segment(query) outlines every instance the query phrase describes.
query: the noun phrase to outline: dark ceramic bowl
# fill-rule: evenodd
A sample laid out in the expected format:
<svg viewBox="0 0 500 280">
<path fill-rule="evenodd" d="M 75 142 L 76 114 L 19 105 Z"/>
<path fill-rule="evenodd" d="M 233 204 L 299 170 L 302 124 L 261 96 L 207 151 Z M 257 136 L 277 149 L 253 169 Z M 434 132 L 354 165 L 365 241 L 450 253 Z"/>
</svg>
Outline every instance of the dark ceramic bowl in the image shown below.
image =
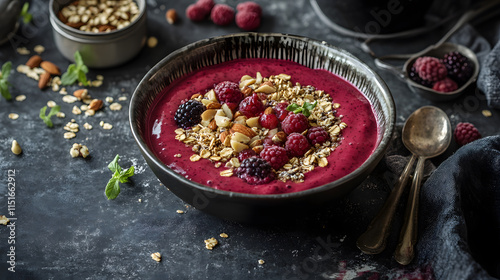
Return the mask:
<svg viewBox="0 0 500 280">
<path fill-rule="evenodd" d="M 326 43 L 303 37 L 279 34 L 242 33 L 201 40 L 173 52 L 162 60 L 146 74 L 136 89 L 131 99 L 129 115 L 132 133 L 146 161 L 155 174 L 168 189 L 187 203 L 203 211 L 228 220 L 256 223 L 282 221 L 315 211 L 350 192 L 363 181 L 383 157 L 392 135 L 395 122 L 395 108 L 392 96 L 384 81 L 371 69 L 358 59 L 347 52 Z M 361 166 L 351 173 L 333 182 L 304 191 L 292 193 L 271 195 L 255 195 L 218 190 L 189 180 L 175 172 L 160 161 L 146 143 L 145 132 L 147 112 L 162 89 L 186 74 L 206 66 L 240 58 L 269 58 L 290 60 L 311 68 L 328 70 L 348 80 L 360 90 L 372 104 L 379 126 L 379 130 L 375 151 Z"/>
</svg>

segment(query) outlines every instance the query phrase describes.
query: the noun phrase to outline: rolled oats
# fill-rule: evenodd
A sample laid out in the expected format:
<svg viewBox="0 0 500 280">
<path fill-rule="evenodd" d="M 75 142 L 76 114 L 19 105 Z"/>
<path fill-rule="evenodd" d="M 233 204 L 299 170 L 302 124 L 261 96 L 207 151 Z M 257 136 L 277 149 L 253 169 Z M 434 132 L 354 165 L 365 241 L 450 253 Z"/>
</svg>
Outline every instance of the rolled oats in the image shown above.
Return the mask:
<svg viewBox="0 0 500 280">
<path fill-rule="evenodd" d="M 215 238 L 211 237 L 213 238 L 210 238 L 206 240 L 204 240 L 206 249 L 212 250 L 218 243 L 218 242 Z"/>
<path fill-rule="evenodd" d="M 25 100 L 26 99 L 26 95 L 20 95 L 16 96 L 15 100 L 19 102 L 21 102 Z"/>
</svg>

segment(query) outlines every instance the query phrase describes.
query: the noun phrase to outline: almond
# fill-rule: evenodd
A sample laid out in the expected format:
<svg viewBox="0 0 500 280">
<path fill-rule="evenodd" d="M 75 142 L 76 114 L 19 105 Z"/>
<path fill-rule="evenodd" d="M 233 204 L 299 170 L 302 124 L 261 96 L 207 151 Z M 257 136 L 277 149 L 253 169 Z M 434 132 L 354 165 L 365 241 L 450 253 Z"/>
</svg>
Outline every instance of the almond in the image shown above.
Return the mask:
<svg viewBox="0 0 500 280">
<path fill-rule="evenodd" d="M 219 140 L 220 139 L 222 143 L 224 143 L 227 136 L 230 134 L 229 131 L 226 130 L 226 131 L 221 132 L 219 136 Z"/>
<path fill-rule="evenodd" d="M 74 90 L 73 96 L 77 97 L 79 100 L 86 99 L 86 98 L 88 95 L 88 90 L 86 89 L 79 89 L 75 91 Z"/>
<path fill-rule="evenodd" d="M 166 13 L 166 19 L 169 24 L 175 24 L 178 20 L 178 15 L 175 9 L 169 9 Z"/>
<path fill-rule="evenodd" d="M 260 153 L 263 149 L 264 148 L 261 144 L 260 146 L 256 146 L 251 149 L 258 154 L 260 154 Z"/>
<path fill-rule="evenodd" d="M 40 65 L 44 70 L 53 75 L 61 75 L 60 69 L 54 64 L 52 62 L 46 61 L 42 61 Z"/>
<path fill-rule="evenodd" d="M 264 112 L 264 114 L 269 115 L 269 114 L 273 114 L 274 111 L 272 107 L 267 107 Z"/>
<path fill-rule="evenodd" d="M 281 143 L 279 142 L 283 143 L 286 142 L 287 136 L 285 132 L 281 131 L 277 132 L 273 137 L 272 135 L 272 141 L 275 143 Z"/>
<path fill-rule="evenodd" d="M 195 94 L 193 94 L 190 99 L 195 99 L 201 96 L 203 96 L 199 93 Z"/>
<path fill-rule="evenodd" d="M 36 67 L 39 67 L 41 62 L 42 62 L 42 58 L 38 55 L 34 55 L 24 64 L 32 69 Z"/>
<path fill-rule="evenodd" d="M 209 123 L 208 128 L 209 128 L 214 131 L 217 130 L 217 125 L 215 119 L 211 119 L 213 120 Z"/>
<path fill-rule="evenodd" d="M 247 86 L 245 86 L 241 91 L 244 95 L 245 97 L 249 96 L 253 94 L 253 92 L 252 88 L 251 88 Z"/>
<path fill-rule="evenodd" d="M 222 106 L 219 102 L 213 101 L 211 103 L 207 104 L 206 108 L 209 109 L 220 109 Z"/>
<path fill-rule="evenodd" d="M 43 89 L 47 87 L 49 82 L 51 78 L 51 74 L 48 72 L 43 72 L 40 76 L 38 86 L 41 89 Z"/>
<path fill-rule="evenodd" d="M 263 83 L 255 90 L 255 92 L 260 93 L 264 93 L 268 94 L 273 93 L 277 91 L 276 87 L 272 84 L 273 83 L 268 81 Z"/>
<path fill-rule="evenodd" d="M 103 101 L 98 99 L 93 99 L 90 103 L 88 107 L 88 109 L 96 111 L 102 108 L 103 104 Z"/>
<path fill-rule="evenodd" d="M 250 128 L 244 125 L 237 123 L 236 123 L 232 126 L 232 130 L 235 132 L 239 132 L 249 137 L 250 138 L 252 138 L 257 135 L 255 131 L 254 131 Z"/>
</svg>

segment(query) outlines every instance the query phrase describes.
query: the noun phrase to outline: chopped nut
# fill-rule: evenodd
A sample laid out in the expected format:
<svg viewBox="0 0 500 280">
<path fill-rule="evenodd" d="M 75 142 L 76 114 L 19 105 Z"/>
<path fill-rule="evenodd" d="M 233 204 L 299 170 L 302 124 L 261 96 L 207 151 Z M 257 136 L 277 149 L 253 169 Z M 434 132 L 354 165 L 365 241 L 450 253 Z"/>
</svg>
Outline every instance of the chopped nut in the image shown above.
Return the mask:
<svg viewBox="0 0 500 280">
<path fill-rule="evenodd" d="M 95 110 L 91 109 L 87 109 L 85 112 L 85 115 L 90 116 L 96 115 L 95 114 Z"/>
<path fill-rule="evenodd" d="M 17 52 L 22 55 L 29 55 L 30 53 L 30 52 L 27 48 L 23 47 L 20 47 L 16 49 Z"/>
<path fill-rule="evenodd" d="M 0 215 L 0 224 L 5 225 L 6 225 L 11 221 L 4 215 Z"/>
<path fill-rule="evenodd" d="M 92 125 L 88 124 L 90 123 L 86 123 L 82 126 L 87 130 L 91 130 L 93 128 Z"/>
<path fill-rule="evenodd" d="M 52 101 L 48 101 L 47 104 L 48 107 L 51 108 L 56 106 L 57 105 L 56 102 Z"/>
<path fill-rule="evenodd" d="M 483 116 L 487 117 L 491 117 L 492 115 L 491 111 L 487 110 L 482 110 L 482 112 Z"/>
<path fill-rule="evenodd" d="M 39 54 L 43 53 L 45 50 L 44 46 L 40 45 L 36 45 L 34 48 L 34 51 Z"/>
<path fill-rule="evenodd" d="M 111 103 L 115 100 L 113 98 L 108 96 L 108 97 L 105 98 L 105 100 L 107 103 Z"/>
<path fill-rule="evenodd" d="M 12 142 L 11 151 L 16 155 L 18 155 L 22 153 L 22 149 L 19 144 L 16 140 L 13 140 Z"/>
<path fill-rule="evenodd" d="M 121 98 L 120 96 L 118 100 L 121 101 L 126 101 L 127 99 L 127 97 L 126 96 L 122 96 Z"/>
<path fill-rule="evenodd" d="M 19 118 L 19 115 L 15 113 L 10 113 L 8 116 L 10 119 L 15 120 Z"/>
<path fill-rule="evenodd" d="M 67 139 L 71 139 L 76 137 L 76 134 L 72 132 L 68 132 L 64 133 L 64 138 Z"/>
<path fill-rule="evenodd" d="M 259 258 L 258 262 L 261 266 L 262 265 L 266 262 L 264 260 L 260 259 Z"/>
<path fill-rule="evenodd" d="M 74 106 L 72 110 L 72 113 L 76 115 L 78 115 L 82 113 L 81 109 L 76 106 Z"/>
<path fill-rule="evenodd" d="M 89 94 L 88 96 L 88 90 L 86 89 L 79 89 L 73 92 L 73 96 L 77 98 L 78 100 L 82 100 L 88 98 Z"/>
<path fill-rule="evenodd" d="M 169 9 L 166 13 L 166 19 L 169 24 L 175 24 L 178 20 L 178 15 L 175 9 Z"/>
<path fill-rule="evenodd" d="M 56 115 L 58 118 L 65 118 L 65 113 L 63 112 L 57 112 Z"/>
<path fill-rule="evenodd" d="M 114 127 L 112 125 L 108 123 L 105 123 L 102 125 L 103 129 L 108 130 L 110 130 Z"/>
<path fill-rule="evenodd" d="M 221 232 L 220 237 L 224 238 L 228 238 L 229 237 L 226 233 L 222 233 Z"/>
<path fill-rule="evenodd" d="M 114 111 L 118 111 L 122 109 L 122 105 L 118 103 L 113 103 L 109 106 L 110 110 Z"/>
<path fill-rule="evenodd" d="M 89 152 L 88 148 L 84 145 L 79 144 L 75 142 L 70 150 L 70 154 L 73 158 L 80 157 L 86 158 L 89 154 Z"/>
<path fill-rule="evenodd" d="M 161 254 L 158 252 L 151 254 L 152 259 L 156 261 L 156 262 L 160 262 L 161 260 Z"/>
<path fill-rule="evenodd" d="M 218 242 L 215 238 L 211 237 L 213 238 L 210 238 L 206 240 L 204 240 L 206 249 L 212 250 L 218 243 Z"/>
<path fill-rule="evenodd" d="M 74 96 L 68 95 L 64 95 L 66 96 L 63 96 L 62 100 L 66 103 L 73 103 L 79 100 Z"/>
<path fill-rule="evenodd" d="M 176 210 L 177 213 L 182 214 L 185 212 L 182 210 Z"/>
<path fill-rule="evenodd" d="M 94 99 L 90 102 L 89 106 L 89 109 L 96 111 L 100 110 L 103 106 L 103 101 L 99 99 Z"/>
</svg>

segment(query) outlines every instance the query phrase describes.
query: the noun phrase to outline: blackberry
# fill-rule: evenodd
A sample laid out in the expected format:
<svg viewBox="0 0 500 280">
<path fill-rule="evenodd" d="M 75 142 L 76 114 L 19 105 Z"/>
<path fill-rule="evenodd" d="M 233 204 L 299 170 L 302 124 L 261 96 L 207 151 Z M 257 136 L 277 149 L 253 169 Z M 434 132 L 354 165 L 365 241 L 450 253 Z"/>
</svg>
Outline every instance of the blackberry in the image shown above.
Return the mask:
<svg viewBox="0 0 500 280">
<path fill-rule="evenodd" d="M 425 80 L 424 80 L 421 78 L 420 77 L 416 71 L 415 66 L 411 67 L 409 74 L 408 74 L 410 79 L 417 83 L 422 85 L 426 87 L 432 88 L 433 84 L 432 82 Z"/>
<path fill-rule="evenodd" d="M 461 86 L 467 82 L 471 77 L 473 73 L 474 68 L 469 59 L 459 52 L 454 51 L 444 55 L 442 62 L 446 67 L 448 72 L 448 76 L 451 78 Z"/>
<path fill-rule="evenodd" d="M 244 160 L 236 170 L 236 175 L 245 181 L 250 184 L 265 184 L 270 182 L 275 179 L 275 174 L 270 164 L 265 160 L 261 158 L 255 157 L 251 157 Z"/>
<path fill-rule="evenodd" d="M 193 126 L 201 122 L 201 114 L 205 111 L 205 106 L 201 102 L 194 100 L 188 100 L 188 101 L 180 105 L 177 110 L 175 114 L 174 119 L 178 127 L 185 129 Z"/>
</svg>

